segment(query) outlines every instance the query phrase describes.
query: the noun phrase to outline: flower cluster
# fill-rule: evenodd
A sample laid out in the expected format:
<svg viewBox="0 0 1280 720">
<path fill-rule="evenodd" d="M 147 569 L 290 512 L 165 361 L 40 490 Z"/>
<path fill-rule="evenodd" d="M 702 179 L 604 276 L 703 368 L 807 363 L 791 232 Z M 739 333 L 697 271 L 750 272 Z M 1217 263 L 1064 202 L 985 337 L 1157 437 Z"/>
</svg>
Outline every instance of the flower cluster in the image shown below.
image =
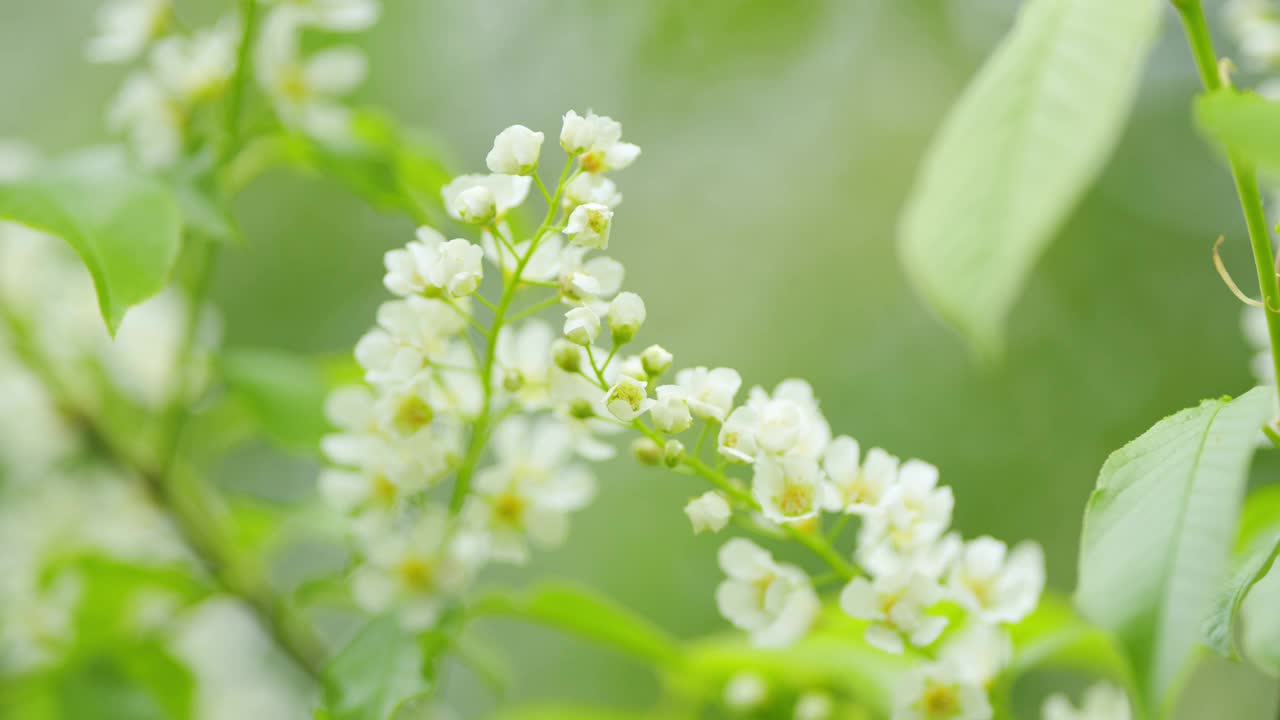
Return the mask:
<svg viewBox="0 0 1280 720">
<path fill-rule="evenodd" d="M 111 130 L 127 137 L 142 166 L 153 169 L 171 167 L 185 154 L 192 129 L 216 121 L 209 113 L 225 95 L 237 62 L 238 46 L 245 18 L 230 14 L 209 27 L 186 31 L 175 20 L 171 0 L 111 0 L 99 10 L 97 34 L 88 42 L 88 59 L 101 63 L 138 63 L 111 105 L 106 119 Z M 252 54 L 258 80 L 282 124 L 325 140 L 347 137 L 348 112 L 336 99 L 361 83 L 366 69 L 363 54 L 351 47 L 326 48 L 307 56 L 302 52 L 302 36 L 311 28 L 329 33 L 356 32 L 370 27 L 380 14 L 377 0 L 293 0 L 269 3 L 259 0 L 268 7 Z"/>
<path fill-rule="evenodd" d="M 322 492 L 334 506 L 350 515 L 361 562 L 352 575 L 355 598 L 370 611 L 396 607 L 407 628 L 429 628 L 487 562 L 524 563 L 532 546 L 549 547 L 564 541 L 570 513 L 587 506 L 595 493 L 595 479 L 585 463 L 614 455 L 604 437 L 619 430 L 606 406 L 626 400 L 609 399 L 578 371 L 599 366 L 601 356 L 590 348 L 606 316 L 616 339 L 636 331 L 643 320 L 643 303 L 632 293 L 620 293 L 622 266 L 590 251 L 606 246 L 613 209 L 622 197 L 605 173 L 632 162 L 640 148 L 620 141 L 621 125 L 605 116 L 566 114 L 561 139 L 570 159 L 553 194 L 536 175 L 545 135 L 517 125 L 499 133 L 485 161 L 492 173 L 462 175 L 442 189 L 449 216 L 478 230 L 476 239 L 449 238 L 434 228 L 420 227 L 413 241 L 386 254 L 384 286 L 397 297 L 378 308 L 377 325 L 358 342 L 354 355 L 365 372 L 365 385 L 338 389 L 329 399 L 328 415 L 339 431 L 325 438 L 323 449 L 335 466 L 321 477 Z M 509 219 L 521 209 L 536 182 L 549 206 L 545 221 L 530 237 L 515 239 Z M 535 313 L 560 302 L 567 305 L 564 339 Z M 487 275 L 500 280 L 501 300 L 491 302 L 481 294 Z M 535 291 L 552 296 L 517 310 L 516 304 Z M 452 477 L 452 496 L 447 504 L 441 486 Z"/>
</svg>

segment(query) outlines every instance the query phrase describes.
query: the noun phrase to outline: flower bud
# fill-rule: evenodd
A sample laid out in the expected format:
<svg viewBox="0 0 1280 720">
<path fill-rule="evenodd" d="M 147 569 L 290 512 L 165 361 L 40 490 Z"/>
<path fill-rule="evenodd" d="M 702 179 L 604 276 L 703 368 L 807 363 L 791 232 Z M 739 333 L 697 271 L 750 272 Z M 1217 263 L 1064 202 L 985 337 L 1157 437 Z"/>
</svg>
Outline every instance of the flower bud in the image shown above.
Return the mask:
<svg viewBox="0 0 1280 720">
<path fill-rule="evenodd" d="M 668 370 L 673 362 L 673 355 L 657 344 L 648 347 L 641 354 L 641 362 L 649 378 L 656 378 Z"/>
<path fill-rule="evenodd" d="M 569 405 L 568 410 L 571 417 L 580 420 L 585 420 L 593 418 L 597 415 L 595 408 L 591 402 L 585 399 L 579 398 L 572 401 Z"/>
<path fill-rule="evenodd" d="M 553 341 L 551 348 L 553 360 L 557 367 L 566 372 L 575 373 L 582 368 L 582 352 L 580 347 L 566 339 L 560 338 Z"/>
<path fill-rule="evenodd" d="M 647 465 L 658 465 L 663 459 L 663 449 L 657 445 L 654 441 L 648 438 L 642 437 L 636 439 L 631 446 L 631 450 L 633 457 L 640 462 Z"/>
<path fill-rule="evenodd" d="M 666 442 L 663 452 L 663 460 L 666 465 L 673 468 L 679 465 L 685 454 L 685 446 L 679 440 L 671 439 Z"/>
<path fill-rule="evenodd" d="M 496 200 L 492 192 L 488 187 L 477 185 L 464 190 L 458 194 L 454 202 L 453 213 L 464 222 L 474 224 L 485 224 L 493 220 L 496 215 Z"/>
<path fill-rule="evenodd" d="M 585 306 L 579 306 L 568 311 L 565 316 L 565 322 L 563 330 L 564 334 L 568 340 L 578 345 L 585 346 L 591 345 L 599 335 L 601 323 L 597 315 L 589 308 Z"/>
<path fill-rule="evenodd" d="M 633 338 L 645 320 L 646 316 L 645 304 L 640 296 L 632 292 L 622 292 L 616 296 L 610 304 L 608 310 L 608 318 L 613 340 L 617 344 L 624 344 Z"/>
<path fill-rule="evenodd" d="M 514 125 L 505 129 L 495 137 L 494 144 L 486 159 L 487 166 L 494 173 L 514 175 L 529 175 L 537 166 L 544 134 L 540 132 L 535 132 L 522 125 Z"/>
<path fill-rule="evenodd" d="M 654 403 L 652 399 L 648 398 L 646 384 L 626 375 L 620 377 L 618 381 L 608 392 L 605 399 L 606 405 L 610 413 L 621 422 L 631 422 L 651 408 Z"/>
<path fill-rule="evenodd" d="M 689 517 L 695 535 L 707 531 L 718 532 L 726 526 L 732 514 L 731 507 L 723 495 L 715 491 L 709 491 L 688 502 L 684 509 L 685 514 Z"/>
<path fill-rule="evenodd" d="M 560 137 L 560 143 L 562 148 L 571 155 L 576 155 L 585 151 L 595 143 L 596 136 L 595 125 L 592 121 L 579 115 L 571 109 L 563 117 L 563 122 Z"/>
<path fill-rule="evenodd" d="M 609 237 L 613 212 L 609 207 L 596 203 L 588 203 L 579 206 L 572 211 L 563 231 L 574 243 L 590 248 L 603 249 L 608 247 Z"/>
<path fill-rule="evenodd" d="M 505 372 L 503 378 L 503 388 L 508 392 L 514 393 L 521 389 L 524 385 L 525 381 L 522 373 L 518 370 L 514 369 L 510 369 Z"/>
</svg>

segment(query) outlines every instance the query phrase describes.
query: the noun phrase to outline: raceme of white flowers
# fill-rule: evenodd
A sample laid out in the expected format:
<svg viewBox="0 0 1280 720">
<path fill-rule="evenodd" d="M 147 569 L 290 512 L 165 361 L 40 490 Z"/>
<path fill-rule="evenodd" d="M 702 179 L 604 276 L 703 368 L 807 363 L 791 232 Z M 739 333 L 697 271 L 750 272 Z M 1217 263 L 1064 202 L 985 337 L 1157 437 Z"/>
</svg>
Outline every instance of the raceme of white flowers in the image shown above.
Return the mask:
<svg viewBox="0 0 1280 720">
<path fill-rule="evenodd" d="M 86 54 L 91 61 L 102 63 L 131 63 L 135 65 L 107 112 L 108 128 L 126 138 L 143 167 L 157 169 L 171 167 L 183 154 L 192 125 L 213 120 L 207 112 L 223 99 L 236 65 L 242 18 L 235 14 L 226 16 L 210 27 L 187 30 L 174 20 L 172 0 L 110 0 L 98 14 L 98 33 L 90 40 Z M 374 24 L 381 10 L 377 0 L 294 0 L 271 2 L 260 0 L 261 26 L 252 55 L 257 80 L 282 125 L 323 140 L 340 141 L 349 136 L 349 112 L 339 99 L 359 86 L 367 71 L 363 53 L 351 46 L 328 47 L 309 53 L 303 51 L 303 38 L 314 30 L 330 34 L 358 32 Z"/>
<path fill-rule="evenodd" d="M 743 392 L 741 375 L 731 368 L 690 367 L 672 373 L 673 356 L 656 344 L 636 354 L 623 354 L 647 319 L 643 298 L 622 289 L 623 267 L 606 255 L 620 194 L 605 173 L 629 165 L 640 153 L 611 117 L 565 114 L 559 142 L 571 159 L 555 188 L 539 182 L 545 134 L 517 124 L 498 134 L 485 161 L 492 174 L 461 175 L 442 190 L 447 211 L 480 237 L 454 237 L 424 226 L 406 246 L 386 253 L 384 286 L 397 297 L 378 308 L 377 323 L 354 349 L 367 384 L 335 390 L 329 401 L 329 418 L 340 431 L 326 438 L 323 448 L 334 465 L 320 480 L 325 496 L 350 516 L 359 562 L 353 573 L 355 596 L 370 611 L 397 608 L 406 627 L 428 628 L 490 562 L 524 563 L 531 548 L 555 546 L 566 538 L 570 514 L 590 503 L 597 483 L 587 464 L 612 454 L 606 436 L 630 428 L 641 434 L 632 448 L 639 459 L 705 477 L 715 485 L 684 508 L 695 532 L 722 532 L 735 517 L 767 534 L 820 538 L 822 517 L 860 521 L 838 606 L 866 624 L 866 641 L 888 653 L 911 652 L 927 660 L 902 686 L 896 718 L 991 717 L 986 687 L 1010 659 L 1010 640 L 1004 628 L 1034 611 L 1045 583 L 1042 551 L 1032 542 L 1013 547 L 987 536 L 964 542 L 951 528 L 954 497 L 934 466 L 834 436 L 809 383 L 793 379 Z M 823 608 L 809 573 L 744 538 L 732 538 L 720 548 L 719 562 L 727 577 L 715 593 L 721 613 L 759 646 L 784 647 L 804 638 Z M 547 204 L 546 220 L 526 238 L 513 236 L 511 220 L 537 187 Z M 535 316 L 554 305 L 564 314 L 558 328 Z M 964 608 L 964 618 L 954 630 L 943 603 Z M 745 685 L 729 692 L 740 701 L 752 694 Z"/>
</svg>

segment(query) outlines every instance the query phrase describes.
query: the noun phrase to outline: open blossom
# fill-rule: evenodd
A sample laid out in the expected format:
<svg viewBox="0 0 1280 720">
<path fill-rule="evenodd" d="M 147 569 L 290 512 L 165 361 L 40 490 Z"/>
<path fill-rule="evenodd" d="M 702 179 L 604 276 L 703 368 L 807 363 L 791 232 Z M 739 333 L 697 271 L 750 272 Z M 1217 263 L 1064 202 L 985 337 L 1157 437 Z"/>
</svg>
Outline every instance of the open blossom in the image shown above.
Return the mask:
<svg viewBox="0 0 1280 720">
<path fill-rule="evenodd" d="M 622 169 L 630 165 L 640 155 L 640 148 L 634 144 L 621 142 L 622 128 L 620 123 L 606 116 L 601 116 L 589 111 L 584 118 L 572 110 L 564 115 L 560 139 L 562 147 L 571 155 L 582 155 L 582 168 L 592 173 L 615 169 Z"/>
<path fill-rule="evenodd" d="M 996 623 L 1015 623 L 1025 618 L 1037 606 L 1045 581 L 1045 573 L 1043 552 L 1038 544 L 1031 542 L 1022 543 L 1009 552 L 1005 543 L 990 537 L 981 537 L 967 543 L 959 559 L 952 568 L 949 578 L 949 588 L 957 600 L 984 621 Z"/>
<path fill-rule="evenodd" d="M 512 209 L 523 203 L 528 194 L 532 181 L 529 177 L 504 174 L 464 175 L 457 177 L 441 190 L 445 206 L 451 216 L 465 222 L 482 223 L 496 218 L 501 219 Z M 487 210 L 492 205 L 492 213 Z"/>
<path fill-rule="evenodd" d="M 1101 682 L 1088 689 L 1084 695 L 1083 704 L 1077 710 L 1064 695 L 1056 694 L 1046 700 L 1042 709 L 1042 720 L 1129 720 L 1132 716 L 1131 704 L 1125 692 L 1118 688 Z"/>
<path fill-rule="evenodd" d="M 145 50 L 149 42 L 163 31 L 171 11 L 171 0 L 108 0 L 97 12 L 98 33 L 90 42 L 87 51 L 88 58 L 93 62 L 104 63 L 119 63 L 135 59 Z"/>
<path fill-rule="evenodd" d="M 985 688 L 966 681 L 954 664 L 940 662 L 927 664 L 908 672 L 895 689 L 893 715 L 893 720 L 992 720 L 993 711 Z"/>
<path fill-rule="evenodd" d="M 568 528 L 568 513 L 585 507 L 595 495 L 595 480 L 583 466 L 572 464 L 573 440 L 571 432 L 555 419 L 546 418 L 533 423 L 517 415 L 504 421 L 494 431 L 492 445 L 497 459 L 496 463 L 477 472 L 475 478 L 476 493 L 468 513 L 468 524 L 475 531 L 486 536 L 492 559 L 522 564 L 528 557 L 526 537 L 543 546 L 552 547 L 562 543 Z"/>
<path fill-rule="evenodd" d="M 762 647 L 783 647 L 793 644 L 807 634 L 820 612 L 821 604 L 805 573 L 795 566 L 776 563 L 769 553 L 748 540 L 735 538 L 728 541 L 719 551 L 719 564 L 728 577 L 717 589 L 716 598 L 721 613 L 734 625 L 749 632 L 753 643 Z"/>
<path fill-rule="evenodd" d="M 209 97 L 222 90 L 234 71 L 236 46 L 240 32 L 236 21 L 225 20 L 213 28 L 199 30 L 189 37 L 174 35 L 166 37 L 157 43 L 151 54 L 151 63 L 155 76 L 168 91 L 188 103 Z"/>
<path fill-rule="evenodd" d="M 185 122 L 183 110 L 150 73 L 136 72 L 128 77 L 107 112 L 107 125 L 110 130 L 126 134 L 131 147 L 144 167 L 153 169 L 171 166 L 181 157 Z"/>
<path fill-rule="evenodd" d="M 647 388 L 644 382 L 627 375 L 621 375 L 618 380 L 607 392 L 605 402 L 609 412 L 621 422 L 631 422 L 645 413 L 654 406 L 654 400 L 647 396 Z"/>
<path fill-rule="evenodd" d="M 381 8 L 378 0 L 275 0 L 284 3 L 292 3 L 303 24 L 332 32 L 356 32 L 368 29 L 378 20 Z"/>
<path fill-rule="evenodd" d="M 442 292 L 453 297 L 461 297 L 472 294 L 478 288 L 483 276 L 482 262 L 483 249 L 463 239 L 444 240 L 443 236 L 432 228 L 422 227 L 417 230 L 417 240 L 408 244 L 405 248 L 391 250 L 383 257 L 388 272 L 384 278 L 384 285 L 395 294 L 405 296 L 436 292 Z"/>
<path fill-rule="evenodd" d="M 764 457 L 756 464 L 752 487 L 752 495 L 760 505 L 763 515 L 770 521 L 782 523 L 799 521 L 814 517 L 821 511 L 835 509 L 839 498 L 826 479 L 816 462 L 803 456 L 792 455 L 778 458 Z"/>
<path fill-rule="evenodd" d="M 529 175 L 537 166 L 544 133 L 535 132 L 522 125 L 514 125 L 504 130 L 495 137 L 494 144 L 485 160 L 490 172 L 513 175 Z"/>
<path fill-rule="evenodd" d="M 600 174 L 582 173 L 575 177 L 566 184 L 564 192 L 564 204 L 569 207 L 591 203 L 608 206 L 615 209 L 622 203 L 623 197 L 614 182 L 606 176 Z"/>
<path fill-rule="evenodd" d="M 733 406 L 734 399 L 742 383 L 740 373 L 730 368 L 715 368 L 697 367 L 680 370 L 676 376 L 676 385 L 683 391 L 690 410 L 694 416 L 702 419 L 723 422 Z"/>
<path fill-rule="evenodd" d="M 300 33 L 311 17 L 305 8 L 284 4 L 273 9 L 264 21 L 255 51 L 255 69 L 258 82 L 273 104 L 282 122 L 320 139 L 339 141 L 349 137 L 349 111 L 336 100 L 355 89 L 367 75 L 367 62 L 363 54 L 355 47 L 335 47 L 323 49 L 306 58 L 302 55 Z"/>
<path fill-rule="evenodd" d="M 730 505 L 723 495 L 715 491 L 709 491 L 686 503 L 684 510 L 692 525 L 695 534 L 701 533 L 705 531 L 718 532 L 726 526 L 731 516 L 732 512 Z"/>
<path fill-rule="evenodd" d="M 585 247 L 597 249 L 606 249 L 608 245 L 613 211 L 607 206 L 595 203 L 589 203 L 577 206 L 571 213 L 564 229 L 565 234 L 574 242 Z"/>
<path fill-rule="evenodd" d="M 669 385 L 664 385 L 656 389 L 657 400 L 650 412 L 655 428 L 664 433 L 673 434 L 685 431 L 692 425 L 692 415 L 680 387 Z"/>
<path fill-rule="evenodd" d="M 904 635 L 914 645 L 922 647 L 932 644 L 936 640 L 948 623 L 947 618 L 928 614 L 928 609 L 942 599 L 942 592 L 935 582 L 921 575 L 908 571 L 879 577 L 872 580 L 860 577 L 853 579 L 843 590 L 840 596 L 840 606 L 850 616 L 870 622 L 865 635 L 866 642 L 890 653 L 901 654 L 904 649 Z"/>
<path fill-rule="evenodd" d="M 936 542 L 950 526 L 954 500 L 951 487 L 937 487 L 938 471 L 934 466 L 919 460 L 909 460 L 901 465 L 897 482 L 890 486 L 882 499 L 880 511 L 867 516 L 859 535 L 859 547 L 868 548 L 883 545 L 892 552 L 905 555 Z"/>
<path fill-rule="evenodd" d="M 556 338 L 552 327 L 544 321 L 532 318 L 518 328 L 506 327 L 500 332 L 495 350 L 496 374 L 502 375 L 502 381 L 495 377 L 495 382 L 504 381 L 514 374 L 518 379 L 518 385 L 514 392 L 515 397 L 524 407 L 532 409 L 545 406 L 549 402 L 552 367 L 552 343 Z M 577 346 L 571 347 L 580 352 Z"/>
<path fill-rule="evenodd" d="M 860 463 L 859 446 L 856 440 L 847 436 L 840 436 L 831 442 L 824 455 L 823 463 L 829 479 L 840 495 L 840 504 L 845 513 L 866 515 L 877 509 L 890 486 L 896 482 L 899 460 L 880 448 L 872 448 Z"/>
<path fill-rule="evenodd" d="M 567 300 L 610 299 L 621 289 L 625 273 L 623 266 L 617 261 L 606 256 L 596 255 L 588 259 L 585 254 L 590 250 L 582 245 L 572 245 L 565 246 L 560 256 L 557 271 L 561 293 Z"/>
<path fill-rule="evenodd" d="M 587 346 L 594 342 L 599 334 L 601 325 L 599 317 L 588 306 L 578 306 L 565 313 L 565 321 L 563 331 L 566 338 L 579 345 Z"/>
</svg>

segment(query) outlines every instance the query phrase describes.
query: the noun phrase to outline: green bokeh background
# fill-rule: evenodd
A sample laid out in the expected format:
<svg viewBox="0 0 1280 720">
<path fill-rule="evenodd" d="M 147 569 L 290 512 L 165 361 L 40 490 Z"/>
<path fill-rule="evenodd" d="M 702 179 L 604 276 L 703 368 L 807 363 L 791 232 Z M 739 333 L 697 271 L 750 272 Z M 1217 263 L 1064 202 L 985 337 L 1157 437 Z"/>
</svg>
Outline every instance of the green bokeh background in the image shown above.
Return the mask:
<svg viewBox="0 0 1280 720">
<path fill-rule="evenodd" d="M 999 367 L 981 367 L 907 288 L 894 251 L 895 221 L 919 159 L 942 115 L 1014 17 L 1014 0 L 440 0 L 388 0 L 384 21 L 365 41 L 374 71 L 359 100 L 383 106 L 448 145 L 457 171 L 479 171 L 493 134 L 516 121 L 555 134 L 563 110 L 591 108 L 624 120 L 627 137 L 645 148 L 641 161 L 617 177 L 625 196 L 609 251 L 628 267 L 627 286 L 645 296 L 650 318 L 640 340 L 665 344 L 681 364 L 732 365 L 753 385 L 801 376 L 811 380 L 836 431 L 937 464 L 957 493 L 956 526 L 966 533 L 1044 543 L 1052 588 L 1068 592 L 1074 584 L 1076 545 L 1084 502 L 1105 456 L 1163 416 L 1207 396 L 1239 393 L 1251 385 L 1237 302 L 1221 284 L 1210 264 L 1210 241 L 1225 232 L 1227 262 L 1247 284 L 1248 252 L 1228 177 L 1191 128 L 1188 106 L 1197 81 L 1171 13 L 1119 151 L 1037 268 L 1011 320 L 1007 358 Z M 222 263 L 214 289 L 225 315 L 227 344 L 328 352 L 350 349 L 382 299 L 381 254 L 411 236 L 408 221 L 376 213 L 334 186 L 275 173 L 254 185 L 237 207 L 249 244 Z M 717 537 L 691 536 L 680 508 L 698 489 L 687 480 L 619 460 L 602 467 L 600 500 L 577 518 L 570 542 L 504 582 L 554 575 L 588 581 L 682 636 L 722 629 L 713 603 Z M 0 0 L 0 136 L 24 136 L 52 152 L 102 138 L 102 112 L 121 75 L 81 60 L 95 0 Z M 493 625 L 490 640 L 514 652 L 518 698 L 570 698 L 642 705 L 657 687 L 642 668 L 571 640 L 528 628 Z M 1275 686 L 1223 665 L 1200 676 L 1188 717 L 1270 717 Z M 258 471 L 236 482 L 267 485 L 312 476 L 298 461 L 257 458 L 238 468 Z M 474 711 L 487 705 L 481 690 L 462 673 L 449 673 L 450 683 Z M 216 10 L 216 3 L 178 3 L 184 14 Z"/>
</svg>

